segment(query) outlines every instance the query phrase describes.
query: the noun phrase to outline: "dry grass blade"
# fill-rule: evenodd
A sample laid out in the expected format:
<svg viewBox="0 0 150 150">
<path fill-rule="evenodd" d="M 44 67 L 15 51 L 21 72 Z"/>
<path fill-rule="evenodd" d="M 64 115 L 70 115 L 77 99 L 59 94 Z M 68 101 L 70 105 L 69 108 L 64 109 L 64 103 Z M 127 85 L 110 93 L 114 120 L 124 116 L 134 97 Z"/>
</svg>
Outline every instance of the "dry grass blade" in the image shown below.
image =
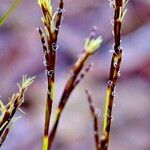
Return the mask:
<svg viewBox="0 0 150 150">
<path fill-rule="evenodd" d="M 96 111 L 96 109 L 94 105 L 94 102 L 88 90 L 86 90 L 85 93 L 86 93 L 89 106 L 91 114 L 93 121 L 92 119 L 94 134 L 95 144 L 96 150 L 99 150 L 100 148 L 100 141 L 99 134 L 98 119 L 98 115 Z"/>
</svg>

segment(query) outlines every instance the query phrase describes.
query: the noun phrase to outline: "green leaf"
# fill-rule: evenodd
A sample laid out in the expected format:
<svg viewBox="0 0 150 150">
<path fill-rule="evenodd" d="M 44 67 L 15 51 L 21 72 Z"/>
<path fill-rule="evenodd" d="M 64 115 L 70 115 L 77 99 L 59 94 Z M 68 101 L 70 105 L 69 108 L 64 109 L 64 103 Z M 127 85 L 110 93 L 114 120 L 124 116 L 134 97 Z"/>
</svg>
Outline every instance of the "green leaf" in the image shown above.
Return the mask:
<svg viewBox="0 0 150 150">
<path fill-rule="evenodd" d="M 13 4 L 12 4 L 8 10 L 0 19 L 0 26 L 4 25 L 3 24 L 7 19 L 12 12 L 19 4 L 21 0 L 14 0 Z"/>
</svg>

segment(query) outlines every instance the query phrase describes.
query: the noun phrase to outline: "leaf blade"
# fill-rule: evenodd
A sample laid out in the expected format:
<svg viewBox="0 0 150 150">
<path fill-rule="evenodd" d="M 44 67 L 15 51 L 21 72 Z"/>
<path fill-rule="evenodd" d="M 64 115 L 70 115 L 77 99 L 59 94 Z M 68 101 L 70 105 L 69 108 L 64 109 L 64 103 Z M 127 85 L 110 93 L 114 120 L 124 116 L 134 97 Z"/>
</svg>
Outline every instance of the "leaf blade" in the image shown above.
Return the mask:
<svg viewBox="0 0 150 150">
<path fill-rule="evenodd" d="M 12 12 L 19 4 L 21 1 L 22 0 L 15 0 L 8 10 L 0 19 L 0 26 L 2 26 Z"/>
</svg>

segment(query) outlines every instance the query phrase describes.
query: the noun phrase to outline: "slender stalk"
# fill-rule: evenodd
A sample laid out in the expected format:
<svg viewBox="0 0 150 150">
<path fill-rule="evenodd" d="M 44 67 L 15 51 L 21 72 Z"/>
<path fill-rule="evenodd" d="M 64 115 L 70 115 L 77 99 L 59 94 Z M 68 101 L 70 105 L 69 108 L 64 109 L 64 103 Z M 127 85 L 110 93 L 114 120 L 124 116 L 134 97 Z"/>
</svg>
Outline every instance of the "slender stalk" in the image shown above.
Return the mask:
<svg viewBox="0 0 150 150">
<path fill-rule="evenodd" d="M 125 0 L 116 0 L 113 2 L 114 10 L 114 51 L 112 57 L 110 71 L 109 80 L 106 95 L 106 102 L 104 115 L 103 126 L 101 141 L 101 150 L 107 150 L 108 148 L 110 133 L 111 123 L 112 119 L 112 115 L 113 103 L 115 94 L 116 84 L 119 74 L 120 64 L 121 66 L 122 54 L 122 48 L 120 47 L 121 35 L 121 31 L 122 21 L 125 14 L 126 10 L 124 12 L 124 7 L 126 3 Z"/>
<path fill-rule="evenodd" d="M 57 43 L 57 39 L 62 18 L 63 7 L 64 5 L 63 0 L 60 0 L 59 7 L 57 11 L 56 11 L 53 16 L 52 11 L 53 11 L 51 1 L 47 0 L 38 0 L 38 2 L 42 10 L 43 14 L 43 21 L 45 29 L 45 35 L 41 28 L 39 28 L 39 33 L 41 38 L 41 42 L 43 46 L 43 48 L 45 59 L 44 63 L 46 68 L 47 80 L 47 92 L 46 109 L 45 116 L 44 135 L 42 150 L 48 150 L 48 147 L 49 143 L 48 138 L 50 122 L 52 108 L 52 104 L 54 99 L 54 95 L 55 75 L 55 71 L 56 59 L 56 55 L 58 47 Z M 46 41 L 45 39 L 46 37 Z"/>
<path fill-rule="evenodd" d="M 92 121 L 93 125 L 94 137 L 96 150 L 99 150 L 100 149 L 100 145 L 99 130 L 98 121 L 98 117 L 95 106 L 94 107 L 94 102 L 88 90 L 84 91 L 86 92 L 87 98 L 88 101 L 91 114 L 93 121 L 92 119 L 93 123 Z"/>
<path fill-rule="evenodd" d="M 65 106 L 68 100 L 70 95 L 79 82 L 83 77 L 83 74 L 79 75 L 85 63 L 89 56 L 91 55 L 99 48 L 102 41 L 101 37 L 99 37 L 96 39 L 94 39 L 93 34 L 93 30 L 92 32 L 87 40 L 86 41 L 84 49 L 85 47 L 85 49 L 73 66 L 71 71 L 71 75 L 68 80 L 66 84 L 62 95 L 58 106 L 56 112 L 56 114 L 54 124 L 50 133 L 49 138 L 49 149 L 51 149 L 52 144 L 54 140 L 58 126 L 60 119 L 61 116 Z M 89 70 L 88 68 L 87 71 Z M 79 76 L 79 79 L 78 77 Z"/>
<path fill-rule="evenodd" d="M 49 143 L 50 143 L 49 147 L 51 147 L 53 141 L 55 136 L 58 125 L 60 118 L 65 106 L 67 101 L 75 86 L 74 85 L 76 79 L 82 68 L 84 64 L 84 63 L 88 57 L 90 55 L 86 52 L 85 52 L 81 55 L 83 56 L 79 58 L 75 64 L 72 69 L 72 72 L 70 77 L 67 82 L 65 87 L 61 98 L 57 109 L 56 111 L 56 115 L 54 124 L 51 132 L 49 138 Z"/>
</svg>

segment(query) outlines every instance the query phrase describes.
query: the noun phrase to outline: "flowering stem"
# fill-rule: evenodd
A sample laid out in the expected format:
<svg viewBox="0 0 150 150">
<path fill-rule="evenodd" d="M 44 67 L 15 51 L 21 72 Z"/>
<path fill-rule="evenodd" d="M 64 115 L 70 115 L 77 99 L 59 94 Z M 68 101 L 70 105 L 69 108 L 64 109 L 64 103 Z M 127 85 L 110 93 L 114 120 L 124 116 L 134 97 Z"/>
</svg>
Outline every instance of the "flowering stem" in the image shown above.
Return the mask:
<svg viewBox="0 0 150 150">
<path fill-rule="evenodd" d="M 41 38 L 41 42 L 43 46 L 43 48 L 45 59 L 44 63 L 46 68 L 47 80 L 47 94 L 46 107 L 45 116 L 44 135 L 42 150 L 49 150 L 48 147 L 49 143 L 48 138 L 50 122 L 51 117 L 52 105 L 54 98 L 55 88 L 54 90 L 55 80 L 55 71 L 56 59 L 56 55 L 58 47 L 57 43 L 57 39 L 62 18 L 63 7 L 64 5 L 63 0 L 60 0 L 59 7 L 55 14 L 53 16 L 52 11 L 53 11 L 51 1 L 47 0 L 38 0 L 38 2 L 42 10 L 43 14 L 43 22 L 45 31 L 44 34 L 41 28 L 39 28 L 39 33 Z M 46 41 L 45 39 L 46 37 Z"/>
<path fill-rule="evenodd" d="M 79 58 L 75 64 L 72 69 L 72 74 L 68 80 L 65 87 L 61 98 L 57 109 L 56 111 L 56 115 L 54 124 L 51 133 L 50 131 L 49 142 L 49 146 L 50 148 L 55 137 L 56 132 L 57 130 L 61 115 L 63 111 L 67 101 L 75 86 L 74 85 L 75 82 L 78 75 L 82 69 L 84 64 L 84 63 L 88 57 L 90 55 L 85 51 L 81 57 Z"/>
<path fill-rule="evenodd" d="M 80 73 L 81 72 L 84 65 L 89 56 L 92 55 L 100 46 L 102 41 L 103 40 L 99 37 L 95 39 L 93 36 L 90 36 L 93 35 L 93 31 L 92 31 L 89 37 L 86 41 L 85 44 L 83 53 L 82 53 L 73 66 L 72 69 L 71 75 L 66 84 L 62 95 L 58 106 L 56 112 L 56 114 L 54 124 L 50 133 L 49 138 L 49 149 L 51 149 L 52 144 L 54 140 L 58 126 L 60 119 L 61 116 L 65 106 L 68 100 L 70 95 L 75 88 L 83 77 L 84 77 L 84 74 Z M 90 65 L 89 67 L 85 69 L 85 72 L 88 72 Z"/>
<path fill-rule="evenodd" d="M 109 80 L 107 89 L 106 94 L 106 99 L 105 110 L 104 114 L 103 127 L 101 141 L 101 150 L 107 150 L 108 148 L 110 134 L 110 130 L 112 118 L 112 114 L 113 102 L 115 94 L 116 83 L 118 78 L 120 66 L 122 58 L 122 50 L 120 46 L 121 36 L 121 28 L 122 22 L 124 15 L 124 8 L 125 0 L 115 0 L 113 4 L 114 8 L 114 51 L 112 57 L 110 71 Z"/>
</svg>

